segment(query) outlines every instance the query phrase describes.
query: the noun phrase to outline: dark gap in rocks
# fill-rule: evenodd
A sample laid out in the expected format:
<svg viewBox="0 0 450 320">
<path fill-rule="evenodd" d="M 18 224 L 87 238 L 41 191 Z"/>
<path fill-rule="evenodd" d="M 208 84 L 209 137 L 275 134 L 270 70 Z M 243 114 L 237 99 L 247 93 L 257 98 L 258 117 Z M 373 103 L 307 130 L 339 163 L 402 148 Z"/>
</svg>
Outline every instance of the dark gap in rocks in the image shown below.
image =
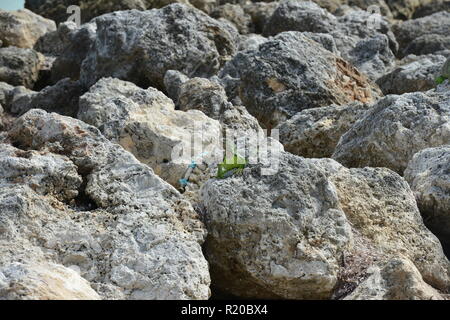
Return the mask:
<svg viewBox="0 0 450 320">
<path fill-rule="evenodd" d="M 449 259 L 450 261 L 450 242 L 446 242 L 442 240 L 441 241 L 441 242 L 443 249 L 445 256 L 446 254 L 447 259 Z"/>
<path fill-rule="evenodd" d="M 72 206 L 74 210 L 79 211 L 93 211 L 97 209 L 98 209 L 98 207 L 94 200 L 86 193 L 87 180 L 87 176 L 90 174 L 91 170 L 86 168 L 80 167 L 78 167 L 78 174 L 81 176 L 83 181 L 82 184 L 78 190 L 78 195 L 73 201 L 71 206 Z"/>
<path fill-rule="evenodd" d="M 211 291 L 211 295 L 210 300 L 245 300 L 239 297 L 223 291 L 212 284 L 211 285 L 210 287 Z"/>
</svg>

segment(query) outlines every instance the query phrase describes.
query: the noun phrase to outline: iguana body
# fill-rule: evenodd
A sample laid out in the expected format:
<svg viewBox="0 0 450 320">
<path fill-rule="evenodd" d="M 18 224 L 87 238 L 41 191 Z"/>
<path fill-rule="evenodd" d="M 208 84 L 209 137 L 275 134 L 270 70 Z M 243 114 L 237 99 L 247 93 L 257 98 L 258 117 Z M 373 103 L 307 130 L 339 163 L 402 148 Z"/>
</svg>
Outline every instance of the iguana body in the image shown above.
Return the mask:
<svg viewBox="0 0 450 320">
<path fill-rule="evenodd" d="M 245 159 L 241 157 L 236 154 L 234 154 L 232 158 L 225 158 L 223 162 L 224 163 L 222 163 L 218 165 L 218 169 L 217 178 L 220 179 L 224 179 L 233 175 L 237 173 L 241 173 L 245 167 L 247 163 Z"/>
</svg>

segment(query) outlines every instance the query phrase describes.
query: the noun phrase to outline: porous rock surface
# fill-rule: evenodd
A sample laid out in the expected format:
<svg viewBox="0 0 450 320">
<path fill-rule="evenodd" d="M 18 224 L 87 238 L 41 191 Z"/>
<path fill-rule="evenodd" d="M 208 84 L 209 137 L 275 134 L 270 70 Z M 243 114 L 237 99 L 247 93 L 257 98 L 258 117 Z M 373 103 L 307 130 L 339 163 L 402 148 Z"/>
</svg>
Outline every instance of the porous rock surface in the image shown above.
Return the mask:
<svg viewBox="0 0 450 320">
<path fill-rule="evenodd" d="M 3 44 L 3 46 L 13 46 L 23 48 L 33 48 L 36 42 L 45 34 L 56 30 L 56 25 L 54 21 L 46 19 L 26 9 L 15 11 L 6 11 L 0 9 L 0 40 Z"/>
<path fill-rule="evenodd" d="M 228 62 L 220 72 L 220 76 L 223 80 L 228 96 L 239 96 L 243 103 L 251 114 L 255 116 L 265 127 L 270 128 L 291 117 L 296 113 L 304 109 L 329 105 L 333 103 L 344 104 L 354 101 L 371 102 L 376 94 L 376 89 L 369 83 L 368 79 L 346 61 L 325 49 L 319 44 L 299 32 L 290 31 L 282 33 L 263 43 L 255 50 L 238 52 L 232 60 Z"/>
<path fill-rule="evenodd" d="M 432 89 L 436 86 L 436 78 L 440 75 L 442 67 L 446 60 L 444 56 L 431 54 L 420 56 L 410 55 L 404 58 L 396 68 L 390 72 L 379 78 L 376 82 L 384 94 L 400 94 L 418 91 L 426 91 Z"/>
<path fill-rule="evenodd" d="M 236 49 L 236 35 L 223 23 L 212 18 L 199 10 L 180 4 L 173 4 L 160 9 L 156 9 L 148 11 L 121 11 L 104 15 L 95 19 L 97 30 L 96 37 L 93 44 L 88 51 L 81 70 L 81 79 L 86 86 L 91 86 L 100 78 L 110 76 L 133 82 L 144 87 L 152 86 L 158 88 L 164 88 L 163 78 L 167 70 L 178 70 L 189 76 L 204 76 L 208 77 L 214 75 L 224 63 L 232 57 Z"/>
<path fill-rule="evenodd" d="M 440 236 L 446 243 L 450 243 L 450 144 L 438 147 L 425 149 L 415 154 L 409 163 L 405 173 L 405 178 L 409 183 L 416 197 L 418 205 L 427 223 L 433 231 Z"/>
<path fill-rule="evenodd" d="M 368 166 L 389 168 L 402 175 L 413 155 L 423 149 L 444 145 L 450 143 L 450 92 L 447 85 L 425 92 L 417 92 L 400 95 L 390 95 L 380 100 L 358 121 L 343 135 L 332 157 L 347 167 L 361 167 Z"/>
<path fill-rule="evenodd" d="M 294 154 L 305 157 L 314 158 L 331 157 L 340 138 L 343 134 L 347 132 L 350 128 L 358 119 L 362 118 L 364 113 L 368 110 L 370 106 L 357 102 L 341 106 L 335 105 L 304 110 L 298 113 L 288 120 L 284 122 L 277 127 L 280 135 L 280 141 L 284 146 L 285 150 Z"/>
<path fill-rule="evenodd" d="M 58 287 L 62 285 L 60 278 L 49 284 L 50 288 L 35 287 L 34 283 L 49 278 L 47 267 L 31 271 L 20 280 L 25 283 L 23 287 L 11 287 L 17 277 L 17 261 L 34 266 L 45 264 L 61 264 L 65 267 L 78 268 L 81 275 L 102 298 L 117 299 L 206 299 L 210 296 L 208 266 L 201 252 L 205 229 L 192 208 L 175 189 L 156 176 L 153 171 L 121 147 L 108 141 L 97 129 L 78 120 L 35 109 L 18 118 L 9 133 L 9 141 L 22 149 L 2 144 L 2 165 L 0 197 L 2 217 L 0 221 L 0 264 L 2 288 L 1 293 L 7 296 L 28 292 L 31 299 L 38 294 L 58 294 Z M 68 294 L 60 292 L 65 298 L 76 297 L 97 296 L 87 288 L 86 282 L 72 273 L 74 280 L 67 276 L 65 281 L 74 282 L 74 292 Z"/>
<path fill-rule="evenodd" d="M 424 226 L 413 195 L 406 181 L 390 170 L 381 168 L 347 169 L 329 159 L 307 159 L 281 152 L 278 172 L 271 176 L 261 175 L 261 166 L 254 166 L 244 170 L 243 176 L 220 180 L 209 180 L 202 189 L 202 199 L 206 212 L 206 224 L 209 232 L 205 246 L 205 253 L 210 264 L 213 283 L 224 291 L 240 297 L 304 299 L 321 299 L 330 298 L 336 289 L 341 273 L 352 266 L 341 264 L 342 256 L 363 254 L 369 246 L 379 261 L 384 261 L 401 253 L 413 262 L 425 281 L 445 291 L 450 284 L 450 264 L 444 255 L 438 239 Z M 369 259 L 366 266 L 360 266 L 363 274 L 374 261 Z"/>
<path fill-rule="evenodd" d="M 220 135 L 221 127 L 217 121 L 209 118 L 198 110 L 182 111 L 177 111 L 172 101 L 162 93 L 153 88 L 145 90 L 138 87 L 131 83 L 111 78 L 103 78 L 84 95 L 80 99 L 80 108 L 77 117 L 85 122 L 98 127 L 107 138 L 118 143 L 133 154 L 142 162 L 149 165 L 164 180 L 176 186 L 186 170 L 191 161 L 183 162 L 178 159 L 179 153 L 174 150 L 179 146 L 184 146 L 183 153 L 191 152 L 192 147 L 191 139 L 198 138 L 203 151 L 192 150 L 194 158 L 206 150 L 212 153 L 221 149 Z"/>
<path fill-rule="evenodd" d="M 5 47 L 0 49 L 0 81 L 8 83 L 15 86 L 23 86 L 32 89 L 38 79 L 40 70 L 43 66 L 44 62 L 44 56 L 32 49 L 26 49 L 15 47 Z"/>
</svg>

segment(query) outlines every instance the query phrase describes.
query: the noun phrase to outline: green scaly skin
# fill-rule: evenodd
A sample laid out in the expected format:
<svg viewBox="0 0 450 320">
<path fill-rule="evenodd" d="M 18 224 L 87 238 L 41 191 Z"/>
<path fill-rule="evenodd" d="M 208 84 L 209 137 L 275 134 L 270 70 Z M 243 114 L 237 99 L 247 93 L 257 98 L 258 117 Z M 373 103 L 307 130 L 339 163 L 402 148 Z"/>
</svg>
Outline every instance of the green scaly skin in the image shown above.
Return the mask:
<svg viewBox="0 0 450 320">
<path fill-rule="evenodd" d="M 231 175 L 237 174 L 241 174 L 247 163 L 246 160 L 240 157 L 236 154 L 234 154 L 233 158 L 225 158 L 223 162 L 224 163 L 222 163 L 218 165 L 218 170 L 217 177 L 215 178 L 222 179 L 223 179 L 229 176 L 230 175 L 226 173 L 232 173 L 229 171 L 234 171 Z"/>
</svg>

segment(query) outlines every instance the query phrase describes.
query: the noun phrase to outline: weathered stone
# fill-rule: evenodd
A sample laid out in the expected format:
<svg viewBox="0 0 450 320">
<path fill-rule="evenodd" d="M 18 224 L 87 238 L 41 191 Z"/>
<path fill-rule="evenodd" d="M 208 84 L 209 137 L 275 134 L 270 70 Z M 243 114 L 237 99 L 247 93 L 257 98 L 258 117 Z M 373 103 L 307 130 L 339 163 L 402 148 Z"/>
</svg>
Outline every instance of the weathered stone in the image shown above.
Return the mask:
<svg viewBox="0 0 450 320">
<path fill-rule="evenodd" d="M 202 198 L 205 209 L 206 224 L 209 232 L 205 247 L 205 253 L 210 264 L 213 283 L 224 291 L 243 298 L 264 298 L 315 299 L 329 298 L 335 290 L 340 272 L 349 266 L 341 264 L 342 256 L 364 250 L 355 244 L 368 242 L 373 254 L 385 260 L 402 254 L 412 260 L 425 280 L 437 287 L 446 290 L 450 284 L 450 264 L 444 255 L 439 241 L 423 224 L 412 193 L 406 181 L 388 169 L 346 169 L 330 159 L 306 159 L 282 152 L 278 172 L 269 176 L 260 175 L 260 165 L 245 168 L 242 176 L 234 176 L 228 179 L 207 181 L 202 190 Z"/>
<path fill-rule="evenodd" d="M 388 167 L 401 175 L 414 154 L 423 149 L 442 145 L 450 143 L 450 93 L 448 86 L 443 88 L 424 92 L 409 93 L 401 95 L 390 95 L 377 102 L 347 133 L 343 135 L 332 157 L 348 167 L 362 167 L 366 166 L 381 167 Z"/>
<path fill-rule="evenodd" d="M 4 267 L 20 259 L 31 264 L 36 264 L 41 261 L 52 263 L 57 261 L 67 267 L 73 266 L 80 269 L 80 273 L 103 298 L 142 299 L 206 299 L 210 296 L 208 266 L 203 256 L 200 246 L 205 235 L 205 231 L 195 212 L 176 190 L 155 175 L 152 170 L 116 144 L 110 142 L 95 128 L 75 119 L 54 114 L 49 114 L 42 110 L 31 110 L 17 120 L 9 134 L 11 143 L 29 151 L 17 150 L 16 157 L 21 158 L 27 152 L 37 152 L 44 157 L 63 158 L 72 163 L 83 183 L 77 191 L 83 196 L 75 198 L 75 205 L 70 207 L 48 195 L 43 196 L 21 182 L 8 180 L 1 176 L 0 207 L 2 214 L 0 221 L 0 266 Z M 48 175 L 54 168 L 50 165 L 37 172 L 24 172 L 22 177 L 27 181 Z"/>
<path fill-rule="evenodd" d="M 336 44 L 332 35 L 323 33 L 319 33 L 303 32 L 302 34 L 311 39 L 317 42 L 323 46 L 326 49 L 334 54 L 338 55 L 340 54 L 337 48 Z"/>
<path fill-rule="evenodd" d="M 5 11 L 0 9 L 0 39 L 3 43 L 3 46 L 13 46 L 21 48 L 33 48 L 38 39 L 47 33 L 56 30 L 55 22 L 44 18 L 26 9 L 15 11 Z"/>
<path fill-rule="evenodd" d="M 63 42 L 60 37 L 60 34 L 57 29 L 56 31 L 49 32 L 39 38 L 34 47 L 34 51 L 35 50 L 47 56 L 54 57 L 58 57 L 63 53 L 65 46 Z"/>
<path fill-rule="evenodd" d="M 261 44 L 267 41 L 268 39 L 258 34 L 249 34 L 247 35 L 243 35 L 240 37 L 238 51 L 252 50 L 256 50 L 259 46 Z"/>
<path fill-rule="evenodd" d="M 386 69 L 393 65 L 395 58 L 394 54 L 398 47 L 388 21 L 380 15 L 374 15 L 370 12 L 350 9 L 341 17 L 336 17 L 312 2 L 303 2 L 291 0 L 281 3 L 267 23 L 264 32 L 268 35 L 274 35 L 284 31 L 297 31 L 319 33 L 327 33 L 335 40 L 337 48 L 343 58 L 354 64 L 359 70 L 365 72 L 373 81 L 383 75 Z"/>
<path fill-rule="evenodd" d="M 368 75 L 370 79 L 375 80 L 384 74 L 395 62 L 395 54 L 398 49 L 398 44 L 387 20 L 383 17 L 379 15 L 373 15 L 369 12 L 361 10 L 352 10 L 338 18 L 339 23 L 338 28 L 330 33 L 334 38 L 337 48 L 343 58 L 349 61 L 359 70 Z"/>
<path fill-rule="evenodd" d="M 220 74 L 229 98 L 238 95 L 250 113 L 254 116 L 267 128 L 271 128 L 291 117 L 301 110 L 334 104 L 346 104 L 353 101 L 371 102 L 377 90 L 369 83 L 367 79 L 348 63 L 344 60 L 325 49 L 321 45 L 298 32 L 284 32 L 265 42 L 255 50 L 240 52 L 229 62 L 225 65 Z"/>
<path fill-rule="evenodd" d="M 32 88 L 38 79 L 40 69 L 42 68 L 44 61 L 44 57 L 39 53 L 31 49 L 25 49 L 14 47 L 7 47 L 3 48 L 0 48 L 0 81 L 6 82 L 12 85 L 18 86 L 22 85 L 28 88 Z"/>
<path fill-rule="evenodd" d="M 385 0 L 387 4 L 390 8 L 395 18 L 404 20 L 411 19 L 416 9 L 421 5 L 433 2 L 436 0 Z"/>
<path fill-rule="evenodd" d="M 243 7 L 245 13 L 251 16 L 253 28 L 254 28 L 254 32 L 259 34 L 263 32 L 264 27 L 270 18 L 277 7 L 279 3 L 275 1 L 273 2 L 249 2 L 244 4 Z"/>
<path fill-rule="evenodd" d="M 450 79 L 450 56 L 446 61 L 442 67 L 440 75 L 448 79 Z"/>
<path fill-rule="evenodd" d="M 163 78 L 167 70 L 178 70 L 190 77 L 195 76 L 201 76 L 208 77 L 214 75 L 224 63 L 234 55 L 236 48 L 235 40 L 238 34 L 232 34 L 229 27 L 198 10 L 184 5 L 172 4 L 161 9 L 142 12 L 138 11 L 122 11 L 104 15 L 95 19 L 97 27 L 97 37 L 89 51 L 86 59 L 83 63 L 81 75 L 82 81 L 87 87 L 92 85 L 99 79 L 106 76 L 111 76 L 133 82 L 142 87 L 152 86 L 160 89 L 164 88 Z"/>
<path fill-rule="evenodd" d="M 415 10 L 413 17 L 414 19 L 424 17 L 433 14 L 437 12 L 444 11 L 450 12 L 450 1 L 448 0 L 435 0 L 428 3 L 421 5 L 420 7 Z"/>
<path fill-rule="evenodd" d="M 382 261 L 401 255 L 411 260 L 420 272 L 424 280 L 435 288 L 448 292 L 450 285 L 450 262 L 444 254 L 439 240 L 428 230 L 424 224 L 412 191 L 405 180 L 387 168 L 362 168 L 350 169 L 342 168 L 334 173 L 322 163 L 327 163 L 328 159 L 314 160 L 324 167 L 332 182 L 336 187 L 340 205 L 350 223 L 355 230 L 355 239 L 359 235 L 369 243 L 372 254 L 376 254 L 378 248 L 386 258 L 381 257 L 377 260 Z M 362 250 L 358 247 L 355 251 Z"/>
<path fill-rule="evenodd" d="M 3 104 L 1 105 L 6 106 L 9 102 L 10 93 L 14 90 L 14 87 L 9 84 L 4 82 L 0 82 L 0 104 Z"/>
<path fill-rule="evenodd" d="M 450 12 L 439 12 L 428 16 L 400 23 L 393 25 L 393 31 L 400 46 L 399 56 L 403 57 L 409 54 L 414 54 L 419 55 L 428 54 L 450 49 L 450 37 L 448 31 L 450 28 Z"/>
<path fill-rule="evenodd" d="M 210 13 L 211 17 L 218 19 L 220 18 L 224 18 L 228 20 L 233 23 L 236 27 L 240 34 L 247 34 L 253 31 L 252 21 L 250 15 L 246 13 L 240 5 L 231 4 L 227 3 L 216 8 Z"/>
<path fill-rule="evenodd" d="M 134 9 L 139 10 L 146 10 L 154 8 L 160 8 L 172 3 L 182 3 L 187 5 L 191 5 L 207 13 L 211 12 L 218 4 L 218 0 L 25 0 L 25 7 L 41 15 L 49 18 L 59 23 L 67 21 L 71 14 L 67 13 L 67 8 L 71 5 L 76 5 L 80 7 L 81 18 L 81 22 L 85 23 L 98 16 L 108 13 L 117 11 Z"/>
<path fill-rule="evenodd" d="M 258 167 L 245 169 L 242 177 L 234 177 L 223 180 L 209 180 L 202 189 L 202 199 L 206 209 L 206 223 L 209 232 L 205 248 L 205 253 L 210 264 L 212 280 L 221 290 L 245 298 L 261 298 L 320 299 L 329 298 L 336 283 L 339 266 L 339 258 L 351 241 L 351 229 L 339 205 L 335 190 L 319 169 L 311 163 L 293 155 L 284 154 L 281 160 L 279 172 L 273 176 L 261 176 Z"/>
<path fill-rule="evenodd" d="M 167 96 L 171 98 L 177 106 L 180 89 L 183 83 L 189 80 L 187 76 L 180 72 L 175 70 L 168 70 L 165 75 L 164 78 L 164 83 L 165 91 L 167 94 Z"/>
<path fill-rule="evenodd" d="M 58 264 L 53 263 L 39 264 L 27 264 L 15 262 L 7 266 L 0 268 L 0 298 L 8 300 L 99 300 L 100 296 L 90 287 L 89 282 L 79 276 L 77 272 Z"/>
<path fill-rule="evenodd" d="M 410 260 L 402 258 L 394 258 L 385 264 L 371 267 L 368 271 L 369 277 L 365 280 L 349 295 L 344 300 L 444 300 L 443 296 L 436 290 L 425 282 L 424 282 L 420 273 Z"/>
<path fill-rule="evenodd" d="M 418 205 L 425 220 L 434 233 L 446 242 L 450 244 L 450 145 L 446 145 L 440 147 L 425 149 L 415 154 L 409 163 L 405 173 L 405 178 L 409 183 L 412 189 L 415 194 Z"/>
<path fill-rule="evenodd" d="M 300 156 L 314 158 L 331 157 L 340 138 L 358 119 L 362 117 L 369 107 L 361 103 L 352 103 L 352 104 L 341 106 L 334 105 L 304 110 L 298 113 L 290 119 L 284 122 L 277 127 L 280 135 L 280 141 L 287 151 Z"/>
<path fill-rule="evenodd" d="M 73 81 L 67 78 L 57 82 L 54 86 L 49 86 L 38 92 L 30 92 L 26 94 L 23 94 L 15 98 L 10 107 L 10 112 L 19 115 L 23 114 L 31 109 L 42 109 L 48 112 L 55 112 L 67 116 L 76 117 L 79 105 L 79 98 L 85 91 L 79 83 L 78 81 Z"/>
<path fill-rule="evenodd" d="M 268 36 L 277 34 L 286 31 L 314 32 L 317 33 L 328 33 L 335 29 L 338 23 L 337 18 L 330 13 L 313 2 L 309 1 L 301 1 L 289 0 L 287 1 L 282 1 L 264 27 L 264 34 Z"/>
<path fill-rule="evenodd" d="M 430 90 L 436 86 L 436 78 L 440 76 L 440 72 L 445 61 L 445 57 L 440 55 L 431 55 L 417 56 L 412 55 L 404 58 L 395 69 L 377 80 L 376 82 L 384 94 L 401 94 L 410 92 Z"/>
<path fill-rule="evenodd" d="M 83 61 L 86 57 L 86 55 L 95 39 L 96 33 L 96 27 L 95 23 L 84 24 L 78 29 L 74 23 L 63 23 L 58 28 L 58 36 L 61 42 L 62 49 L 61 53 L 53 64 L 52 71 L 52 78 L 53 82 L 56 82 L 67 77 L 73 80 L 78 80 L 80 76 L 80 69 Z"/>
<path fill-rule="evenodd" d="M 106 78 L 101 80 L 80 98 L 80 109 L 77 117 L 85 122 L 98 127 L 107 138 L 118 143 L 135 155 L 137 159 L 151 167 L 160 177 L 174 186 L 178 186 L 190 162 L 179 161 L 179 154 L 175 152 L 176 148 L 183 146 L 183 155 L 191 151 L 191 140 L 194 136 L 204 149 L 213 153 L 221 150 L 220 136 L 221 128 L 218 122 L 205 116 L 201 111 L 191 110 L 187 112 L 176 111 L 173 102 L 162 93 L 153 88 L 145 90 L 138 87 L 131 83 L 111 78 Z M 194 149 L 194 157 L 198 156 L 197 152 L 202 153 Z"/>
</svg>

